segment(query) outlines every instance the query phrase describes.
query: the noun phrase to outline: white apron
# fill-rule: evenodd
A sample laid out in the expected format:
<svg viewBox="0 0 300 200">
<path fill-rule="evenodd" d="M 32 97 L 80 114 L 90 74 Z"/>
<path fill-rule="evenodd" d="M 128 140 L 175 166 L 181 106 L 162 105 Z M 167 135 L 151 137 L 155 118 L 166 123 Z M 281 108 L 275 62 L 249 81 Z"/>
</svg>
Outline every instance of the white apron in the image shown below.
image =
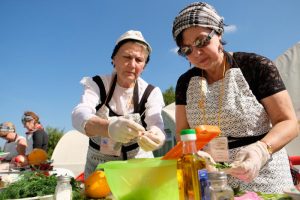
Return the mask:
<svg viewBox="0 0 300 200">
<path fill-rule="evenodd" d="M 264 108 L 257 100 L 250 89 L 248 84 L 239 68 L 231 68 L 226 73 L 224 79 L 224 92 L 220 115 L 220 128 L 222 132 L 222 136 L 241 137 L 254 136 L 261 135 L 268 132 L 271 128 L 271 123 Z M 285 147 L 272 155 L 273 159 L 266 164 L 261 170 L 257 178 L 255 178 L 252 182 L 247 184 L 233 177 L 229 176 L 229 184 L 233 187 L 240 187 L 241 190 L 252 191 L 258 191 L 266 193 L 282 193 L 284 187 L 292 187 L 293 185 L 287 154 Z M 191 128 L 193 128 L 204 123 L 203 114 L 203 110 L 199 108 L 200 94 L 200 76 L 195 76 L 190 81 L 187 92 L 187 104 L 186 109 L 188 122 Z M 208 124 L 213 125 L 218 125 L 219 97 L 222 86 L 222 79 L 208 86 L 205 79 L 206 87 L 204 90 L 206 118 Z M 230 149 L 230 163 L 234 160 L 236 153 L 243 147 L 237 147 L 239 148 Z"/>
</svg>

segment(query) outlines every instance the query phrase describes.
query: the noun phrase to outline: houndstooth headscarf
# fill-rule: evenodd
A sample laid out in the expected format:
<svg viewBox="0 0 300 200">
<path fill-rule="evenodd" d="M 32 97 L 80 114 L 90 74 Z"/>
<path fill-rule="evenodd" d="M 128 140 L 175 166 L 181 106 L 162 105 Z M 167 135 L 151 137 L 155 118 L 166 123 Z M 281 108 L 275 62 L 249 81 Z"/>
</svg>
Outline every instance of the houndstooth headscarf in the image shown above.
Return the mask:
<svg viewBox="0 0 300 200">
<path fill-rule="evenodd" d="M 202 2 L 196 2 L 189 5 L 179 12 L 173 23 L 173 27 L 172 31 L 174 40 L 176 41 L 177 36 L 185 29 L 186 29 L 193 26 L 198 26 L 210 28 L 214 30 L 219 34 L 221 34 L 224 32 L 224 28 L 223 17 L 219 16 L 215 9 L 210 5 L 206 3 Z"/>
</svg>

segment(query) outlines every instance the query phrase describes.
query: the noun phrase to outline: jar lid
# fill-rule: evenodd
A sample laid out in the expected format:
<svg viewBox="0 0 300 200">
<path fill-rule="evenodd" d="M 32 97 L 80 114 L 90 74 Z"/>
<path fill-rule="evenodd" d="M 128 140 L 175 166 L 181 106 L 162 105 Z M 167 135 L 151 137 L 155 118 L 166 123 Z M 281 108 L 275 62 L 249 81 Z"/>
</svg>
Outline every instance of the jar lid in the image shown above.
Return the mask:
<svg viewBox="0 0 300 200">
<path fill-rule="evenodd" d="M 221 171 L 217 172 L 212 172 L 208 173 L 208 176 L 209 180 L 218 180 L 227 179 L 227 174 L 225 172 Z"/>
<path fill-rule="evenodd" d="M 182 129 L 180 133 L 181 137 L 182 142 L 183 141 L 196 140 L 196 134 L 195 129 L 183 129 L 183 131 Z"/>
<path fill-rule="evenodd" d="M 206 169 L 201 169 L 203 170 L 198 170 L 198 176 L 200 179 L 201 180 L 207 180 L 208 178 L 208 173 Z"/>
<path fill-rule="evenodd" d="M 65 176 L 61 175 L 57 177 L 58 179 L 58 181 L 64 182 L 68 182 L 72 179 L 71 178 L 70 176 Z"/>
</svg>

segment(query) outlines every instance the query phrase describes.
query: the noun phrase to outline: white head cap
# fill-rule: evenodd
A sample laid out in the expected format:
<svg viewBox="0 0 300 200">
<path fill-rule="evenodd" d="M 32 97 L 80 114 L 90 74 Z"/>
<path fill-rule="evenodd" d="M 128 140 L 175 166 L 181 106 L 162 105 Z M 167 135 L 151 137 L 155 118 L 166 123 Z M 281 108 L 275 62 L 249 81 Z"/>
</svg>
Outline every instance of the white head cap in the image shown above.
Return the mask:
<svg viewBox="0 0 300 200">
<path fill-rule="evenodd" d="M 129 39 L 135 40 L 145 43 L 148 47 L 149 53 L 151 53 L 152 49 L 150 45 L 144 38 L 141 32 L 140 31 L 130 30 L 124 33 L 124 34 L 120 36 L 116 42 L 116 45 L 118 45 L 121 41 Z"/>
</svg>

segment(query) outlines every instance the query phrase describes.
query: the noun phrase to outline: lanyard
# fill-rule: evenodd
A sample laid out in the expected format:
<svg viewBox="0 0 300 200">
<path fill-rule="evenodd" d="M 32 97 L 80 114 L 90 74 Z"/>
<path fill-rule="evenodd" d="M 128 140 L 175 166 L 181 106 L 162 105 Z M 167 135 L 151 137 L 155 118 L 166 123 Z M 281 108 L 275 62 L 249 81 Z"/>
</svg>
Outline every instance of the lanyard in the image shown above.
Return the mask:
<svg viewBox="0 0 300 200">
<path fill-rule="evenodd" d="M 225 91 L 224 85 L 224 81 L 226 66 L 226 58 L 224 54 L 223 68 L 222 81 L 222 83 L 220 89 L 220 94 L 218 100 L 218 126 L 221 130 L 220 125 L 222 124 L 220 123 L 221 119 L 222 106 L 223 102 L 223 98 Z M 200 82 L 200 96 L 199 107 L 202 111 L 203 114 L 204 124 L 207 125 L 206 111 L 205 106 L 205 101 L 206 101 L 204 93 L 204 80 L 203 69 L 202 71 L 202 76 Z"/>
</svg>

